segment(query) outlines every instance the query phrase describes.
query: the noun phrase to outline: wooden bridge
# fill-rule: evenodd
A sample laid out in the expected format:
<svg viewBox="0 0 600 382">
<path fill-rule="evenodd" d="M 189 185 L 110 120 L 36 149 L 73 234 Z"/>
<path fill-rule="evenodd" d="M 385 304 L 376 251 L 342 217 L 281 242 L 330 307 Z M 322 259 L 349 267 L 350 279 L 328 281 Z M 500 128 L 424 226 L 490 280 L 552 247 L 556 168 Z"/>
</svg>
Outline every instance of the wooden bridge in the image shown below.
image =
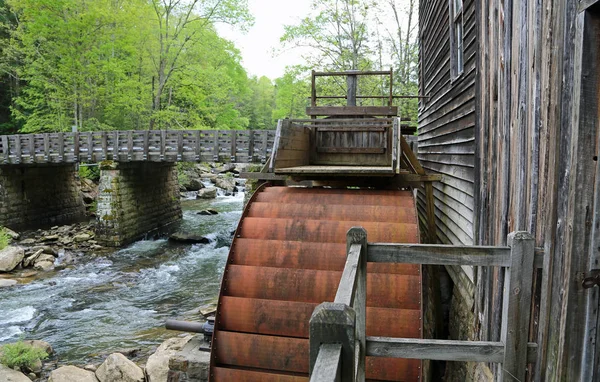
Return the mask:
<svg viewBox="0 0 600 382">
<path fill-rule="evenodd" d="M 163 130 L 159 131 L 113 131 L 6 135 L 0 136 L 0 165 L 47 164 L 98 162 L 109 160 L 120 162 L 136 162 L 140 161 L 159 162 L 225 162 L 248 163 L 265 163 L 272 150 L 275 134 L 273 130 Z"/>
</svg>

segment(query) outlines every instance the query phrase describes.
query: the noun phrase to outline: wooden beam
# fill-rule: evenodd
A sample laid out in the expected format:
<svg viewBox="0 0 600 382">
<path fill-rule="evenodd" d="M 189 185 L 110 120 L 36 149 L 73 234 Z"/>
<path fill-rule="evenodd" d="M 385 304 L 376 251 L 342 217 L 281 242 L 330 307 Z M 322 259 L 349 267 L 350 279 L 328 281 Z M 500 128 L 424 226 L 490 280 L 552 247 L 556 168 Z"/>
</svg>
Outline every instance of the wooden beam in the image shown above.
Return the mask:
<svg viewBox="0 0 600 382">
<path fill-rule="evenodd" d="M 308 107 L 306 110 L 307 115 L 312 116 L 350 116 L 354 115 L 359 116 L 397 116 L 398 107 L 378 106 L 323 106 L 321 107 L 317 106 L 315 107 Z"/>
<path fill-rule="evenodd" d="M 501 363 L 504 359 L 504 344 L 500 342 L 468 341 L 441 340 L 427 339 L 405 339 L 382 337 L 367 337 L 366 352 L 366 356 L 377 357 L 404 358 L 467 362 L 484 362 Z M 537 344 L 533 343 L 528 343 L 526 348 L 527 352 L 522 361 L 534 364 L 537 356 Z"/>
<path fill-rule="evenodd" d="M 435 214 L 435 201 L 433 191 L 433 187 L 432 182 L 425 182 L 425 193 L 426 199 L 427 217 L 429 242 L 434 245 L 437 241 L 436 227 Z"/>
<path fill-rule="evenodd" d="M 350 266 L 356 266 L 355 287 L 354 301 L 352 305 L 356 314 L 356 324 L 355 328 L 357 348 L 355 349 L 357 357 L 356 381 L 364 381 L 366 374 L 365 358 L 366 346 L 366 298 L 367 276 L 367 233 L 365 229 L 361 227 L 353 227 L 347 232 L 346 239 L 346 250 L 348 257 L 344 271 L 346 274 L 346 269 Z M 350 256 L 353 251 L 358 253 L 356 263 L 354 263 L 354 256 Z M 336 295 L 336 301 L 338 296 Z"/>
<path fill-rule="evenodd" d="M 377 243 L 369 243 L 367 247 L 367 261 L 372 262 L 405 263 L 443 265 L 499 266 L 505 267 L 510 266 L 510 247 L 498 246 L 465 246 L 418 244 L 399 244 Z M 542 247 L 534 250 L 534 264 L 535 268 L 541 269 L 543 265 L 544 252 Z"/>
</svg>

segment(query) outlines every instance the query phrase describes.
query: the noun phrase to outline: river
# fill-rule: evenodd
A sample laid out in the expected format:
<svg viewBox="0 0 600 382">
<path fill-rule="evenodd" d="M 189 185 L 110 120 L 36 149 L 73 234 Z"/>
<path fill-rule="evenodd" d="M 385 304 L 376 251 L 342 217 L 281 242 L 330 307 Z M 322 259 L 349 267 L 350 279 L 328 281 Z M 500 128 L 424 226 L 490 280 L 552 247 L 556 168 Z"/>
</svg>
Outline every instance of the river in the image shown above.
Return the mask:
<svg viewBox="0 0 600 382">
<path fill-rule="evenodd" d="M 176 244 L 164 239 L 139 241 L 125 248 L 95 256 L 89 255 L 79 256 L 76 264 L 70 268 L 48 273 L 30 283 L 0 290 L 0 344 L 22 339 L 42 339 L 52 345 L 61 363 L 81 364 L 98 360 L 107 353 L 124 348 L 140 348 L 146 352 L 176 333 L 164 330 L 164 322 L 169 318 L 198 320 L 197 308 L 214 303 L 218 293 L 221 276 L 225 265 L 232 234 L 242 213 L 244 192 L 232 196 L 220 196 L 213 200 L 182 200 L 183 218 L 179 228 L 198 232 L 212 240 L 209 244 L 193 245 Z M 206 208 L 216 209 L 220 214 L 211 216 L 197 215 Z"/>
</svg>

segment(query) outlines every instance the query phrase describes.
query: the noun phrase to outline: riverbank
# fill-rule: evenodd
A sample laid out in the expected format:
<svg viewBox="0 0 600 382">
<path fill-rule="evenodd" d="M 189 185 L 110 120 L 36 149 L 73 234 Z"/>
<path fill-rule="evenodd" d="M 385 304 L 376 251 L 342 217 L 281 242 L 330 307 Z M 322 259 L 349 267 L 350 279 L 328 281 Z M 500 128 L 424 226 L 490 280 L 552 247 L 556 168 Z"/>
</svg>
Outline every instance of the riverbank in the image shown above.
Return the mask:
<svg viewBox="0 0 600 382">
<path fill-rule="evenodd" d="M 166 236 L 139 241 L 119 250 L 88 247 L 73 250 L 76 261 L 63 267 L 60 251 L 54 270 L 40 271 L 29 278 L 23 277 L 22 270 L 12 273 L 10 278 L 17 279 L 18 284 L 9 288 L 0 288 L 0 344 L 13 342 L 22 337 L 26 339 L 42 339 L 52 344 L 57 354 L 46 362 L 52 370 L 65 364 L 83 366 L 89 364 L 100 365 L 112 352 L 123 352 L 142 366 L 159 344 L 172 337 L 178 337 L 181 333 L 165 331 L 164 322 L 170 318 L 200 321 L 199 309 L 210 307 L 218 293 L 219 285 L 233 232 L 241 215 L 244 200 L 243 185 L 238 183 L 239 190 L 234 194 L 218 187 L 215 199 L 197 199 L 193 191 L 182 191 L 183 220 L 174 229 L 180 231 L 197 233 L 208 239 L 208 243 L 186 244 L 169 241 Z M 210 179 L 202 179 L 203 184 L 207 189 L 214 185 Z M 212 209 L 217 214 L 200 214 Z"/>
</svg>

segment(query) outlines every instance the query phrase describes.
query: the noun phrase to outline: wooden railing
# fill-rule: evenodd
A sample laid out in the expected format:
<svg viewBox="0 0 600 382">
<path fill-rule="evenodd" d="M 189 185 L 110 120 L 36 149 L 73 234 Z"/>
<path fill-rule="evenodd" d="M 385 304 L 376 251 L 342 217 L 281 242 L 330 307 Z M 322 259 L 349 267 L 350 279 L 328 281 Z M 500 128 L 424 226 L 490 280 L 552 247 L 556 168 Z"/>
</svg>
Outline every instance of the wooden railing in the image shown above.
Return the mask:
<svg viewBox="0 0 600 382">
<path fill-rule="evenodd" d="M 95 162 L 110 160 L 123 162 L 134 161 L 173 162 L 212 162 L 265 163 L 272 150 L 275 132 L 270 130 L 171 130 L 165 131 L 117 131 L 7 135 L 0 136 L 0 164 L 37 164 L 60 163 Z"/>
<path fill-rule="evenodd" d="M 535 252 L 533 236 L 526 232 L 511 233 L 508 238 L 509 247 L 459 246 L 367 243 L 367 233 L 361 228 L 352 228 L 347 235 L 347 261 L 334 302 L 325 302 L 316 308 L 310 320 L 310 367 L 311 381 L 365 381 L 365 356 L 475 362 L 489 362 L 502 364 L 498 381 L 524 381 L 527 363 L 535 363 L 537 354 L 537 344 L 528 342 L 533 269 L 542 265 L 542 255 Z M 506 267 L 506 283 L 504 291 L 501 334 L 501 341 L 497 342 L 367 337 L 365 332 L 366 268 L 367 262 L 486 266 Z"/>
</svg>

